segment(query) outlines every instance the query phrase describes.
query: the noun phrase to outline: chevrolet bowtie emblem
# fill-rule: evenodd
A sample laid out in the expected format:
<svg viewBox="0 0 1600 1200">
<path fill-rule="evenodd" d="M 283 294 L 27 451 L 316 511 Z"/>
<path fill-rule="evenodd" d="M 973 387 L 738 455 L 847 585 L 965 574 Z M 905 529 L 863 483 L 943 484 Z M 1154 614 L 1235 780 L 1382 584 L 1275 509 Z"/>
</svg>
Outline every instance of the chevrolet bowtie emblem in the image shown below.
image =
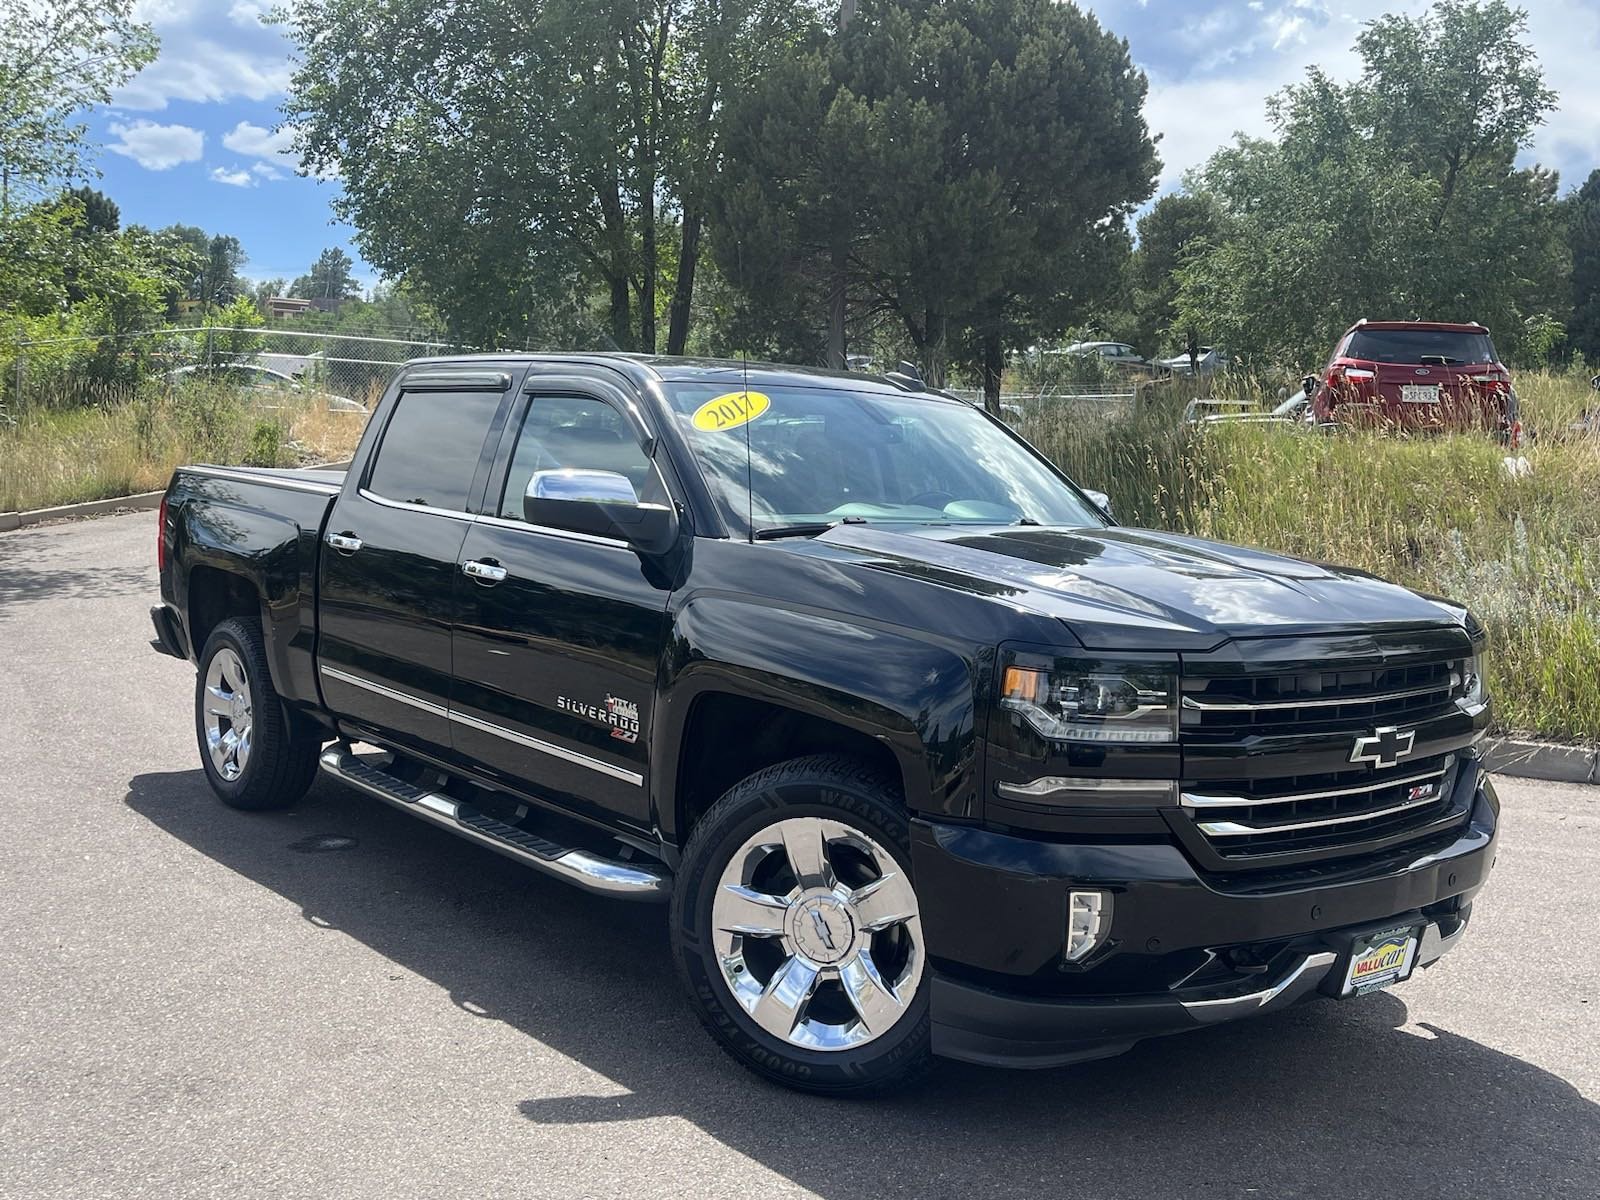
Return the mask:
<svg viewBox="0 0 1600 1200">
<path fill-rule="evenodd" d="M 1369 763 L 1376 767 L 1388 767 L 1396 765 L 1399 760 L 1412 752 L 1416 730 L 1410 729 L 1402 731 L 1392 726 L 1376 728 L 1371 736 L 1357 737 L 1350 758 L 1351 763 Z"/>
</svg>

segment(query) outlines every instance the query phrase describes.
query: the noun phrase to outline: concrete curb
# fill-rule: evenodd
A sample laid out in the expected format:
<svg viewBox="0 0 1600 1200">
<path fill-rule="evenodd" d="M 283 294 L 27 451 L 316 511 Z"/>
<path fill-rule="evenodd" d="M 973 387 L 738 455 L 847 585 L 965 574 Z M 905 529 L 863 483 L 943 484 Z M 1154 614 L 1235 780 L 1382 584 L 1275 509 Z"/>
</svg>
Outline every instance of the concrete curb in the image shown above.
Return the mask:
<svg viewBox="0 0 1600 1200">
<path fill-rule="evenodd" d="M 1600 783 L 1600 748 L 1554 744 L 1510 738 L 1490 738 L 1485 741 L 1482 752 L 1488 770 L 1508 776 L 1577 783 Z"/>
<path fill-rule="evenodd" d="M 157 509 L 165 492 L 164 490 L 20 512 L 0 512 L 0 533 L 52 521 L 81 518 L 126 511 L 145 511 Z M 349 461 L 321 464 L 303 469 L 313 470 L 346 470 L 350 465 Z"/>
</svg>

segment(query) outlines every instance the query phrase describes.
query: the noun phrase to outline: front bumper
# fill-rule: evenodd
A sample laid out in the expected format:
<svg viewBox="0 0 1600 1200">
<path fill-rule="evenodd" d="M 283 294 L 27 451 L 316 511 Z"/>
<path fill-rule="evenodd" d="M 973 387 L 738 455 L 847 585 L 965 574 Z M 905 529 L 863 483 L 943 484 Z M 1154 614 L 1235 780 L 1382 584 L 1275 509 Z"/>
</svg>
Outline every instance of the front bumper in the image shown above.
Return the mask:
<svg viewBox="0 0 1600 1200">
<path fill-rule="evenodd" d="M 914 821 L 912 854 L 932 964 L 931 1000 L 934 1050 L 947 1057 L 994 1065 L 1048 1067 L 1116 1054 L 1140 1040 L 1288 1007 L 1317 994 L 1337 995 L 1351 936 L 1379 925 L 1411 919 L 1424 928 L 1416 965 L 1427 966 L 1456 944 L 1470 917 L 1472 899 L 1487 878 L 1495 857 L 1499 804 L 1492 784 L 1477 762 L 1467 762 L 1455 786 L 1468 789 L 1469 819 L 1444 842 L 1419 843 L 1375 861 L 1300 871 L 1267 880 L 1201 875 L 1176 845 L 1092 845 L 1046 842 L 971 828 Z M 1112 917 L 1107 938 L 1079 965 L 1064 960 L 1068 892 L 1088 887 L 1110 894 Z"/>
</svg>

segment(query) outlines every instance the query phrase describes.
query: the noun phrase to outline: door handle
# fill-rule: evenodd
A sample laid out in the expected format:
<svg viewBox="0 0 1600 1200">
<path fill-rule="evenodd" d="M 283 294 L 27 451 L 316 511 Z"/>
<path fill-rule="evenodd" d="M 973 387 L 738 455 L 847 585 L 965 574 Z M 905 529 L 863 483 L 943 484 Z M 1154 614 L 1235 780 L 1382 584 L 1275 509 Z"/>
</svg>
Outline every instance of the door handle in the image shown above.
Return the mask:
<svg viewBox="0 0 1600 1200">
<path fill-rule="evenodd" d="M 490 560 L 469 560 L 462 564 L 462 572 L 477 581 L 486 584 L 498 583 L 507 577 L 507 569 Z"/>
<path fill-rule="evenodd" d="M 329 546 L 344 554 L 352 554 L 361 549 L 364 544 L 360 538 L 351 533 L 327 533 L 325 540 Z"/>
</svg>

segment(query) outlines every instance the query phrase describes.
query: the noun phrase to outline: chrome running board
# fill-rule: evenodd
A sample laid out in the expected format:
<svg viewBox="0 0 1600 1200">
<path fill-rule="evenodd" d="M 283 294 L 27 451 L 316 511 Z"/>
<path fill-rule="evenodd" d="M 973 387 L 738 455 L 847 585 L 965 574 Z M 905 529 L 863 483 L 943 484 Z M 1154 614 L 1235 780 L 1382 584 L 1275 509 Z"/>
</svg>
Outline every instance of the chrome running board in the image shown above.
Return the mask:
<svg viewBox="0 0 1600 1200">
<path fill-rule="evenodd" d="M 320 769 L 349 785 L 542 872 L 594 893 L 615 898 L 663 903 L 671 897 L 672 875 L 664 865 L 611 860 L 584 849 L 559 845 L 530 832 L 499 821 L 448 796 L 410 784 L 358 758 L 345 747 L 335 745 L 320 756 Z"/>
</svg>

